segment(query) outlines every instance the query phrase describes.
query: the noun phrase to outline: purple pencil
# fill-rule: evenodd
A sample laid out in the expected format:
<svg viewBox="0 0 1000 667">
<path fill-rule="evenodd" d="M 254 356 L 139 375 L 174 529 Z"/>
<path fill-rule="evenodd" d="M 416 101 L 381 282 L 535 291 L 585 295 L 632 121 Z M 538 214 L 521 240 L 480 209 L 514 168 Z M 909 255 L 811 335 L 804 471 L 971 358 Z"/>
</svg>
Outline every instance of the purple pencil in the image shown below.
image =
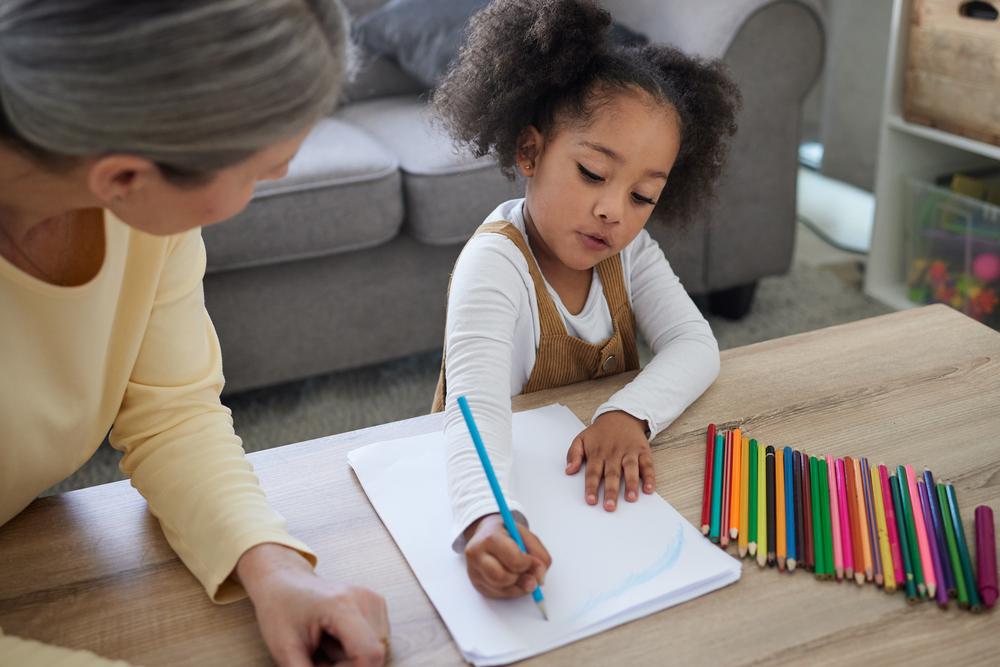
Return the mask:
<svg viewBox="0 0 1000 667">
<path fill-rule="evenodd" d="M 921 506 L 925 516 L 930 520 L 926 521 L 926 527 L 935 577 L 939 583 L 935 596 L 939 605 L 943 608 L 948 608 L 948 592 L 941 565 L 941 558 L 936 537 L 936 529 L 932 517 L 927 485 L 921 480 L 917 480 L 917 485 Z"/>
<path fill-rule="evenodd" d="M 863 491 L 867 513 L 867 528 L 870 538 L 874 578 L 877 585 L 882 587 L 884 580 L 881 564 L 881 557 L 879 543 L 879 536 L 876 524 L 874 498 L 871 486 L 872 481 L 870 471 L 870 465 L 864 456 L 861 460 L 861 472 Z"/>
<path fill-rule="evenodd" d="M 936 488 L 933 476 L 930 470 L 925 469 L 923 476 L 927 491 L 937 545 L 937 549 L 946 588 L 949 596 L 953 598 L 957 597 L 957 589 L 954 571 L 948 550 L 941 511 L 937 503 L 932 501 Z"/>
</svg>

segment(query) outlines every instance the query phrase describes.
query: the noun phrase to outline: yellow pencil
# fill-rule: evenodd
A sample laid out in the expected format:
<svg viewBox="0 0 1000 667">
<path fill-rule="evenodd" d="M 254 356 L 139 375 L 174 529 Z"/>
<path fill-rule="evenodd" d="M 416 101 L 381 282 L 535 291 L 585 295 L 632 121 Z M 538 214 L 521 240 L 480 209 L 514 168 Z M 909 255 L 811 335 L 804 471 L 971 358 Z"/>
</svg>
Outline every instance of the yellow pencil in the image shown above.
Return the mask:
<svg viewBox="0 0 1000 667">
<path fill-rule="evenodd" d="M 775 534 L 774 538 L 777 563 L 779 570 L 784 570 L 786 566 L 786 527 L 785 502 L 784 465 L 779 459 L 779 453 L 781 449 L 775 448 L 775 494 Z"/>
<path fill-rule="evenodd" d="M 732 455 L 730 475 L 731 475 L 731 494 L 730 501 L 729 528 L 730 538 L 734 540 L 738 538 L 738 534 L 740 511 L 740 496 L 741 472 L 742 468 L 741 463 L 742 441 L 740 429 L 736 428 L 732 430 Z"/>
<path fill-rule="evenodd" d="M 758 496 L 757 509 L 758 516 L 757 525 L 757 562 L 760 567 L 767 567 L 767 550 L 768 546 L 766 500 L 766 463 L 764 453 L 765 448 L 762 443 L 758 442 L 758 454 L 757 458 L 758 472 L 757 492 Z"/>
<path fill-rule="evenodd" d="M 745 557 L 748 551 L 749 499 L 749 438 L 743 435 L 741 450 L 741 471 L 740 494 L 738 545 L 739 554 L 741 558 Z"/>
<path fill-rule="evenodd" d="M 896 581 L 889 542 L 887 522 L 884 506 L 879 474 L 877 466 L 872 466 L 872 493 L 875 507 L 876 521 L 878 528 L 879 551 L 881 556 L 884 578 L 884 591 L 893 593 L 896 589 Z"/>
</svg>

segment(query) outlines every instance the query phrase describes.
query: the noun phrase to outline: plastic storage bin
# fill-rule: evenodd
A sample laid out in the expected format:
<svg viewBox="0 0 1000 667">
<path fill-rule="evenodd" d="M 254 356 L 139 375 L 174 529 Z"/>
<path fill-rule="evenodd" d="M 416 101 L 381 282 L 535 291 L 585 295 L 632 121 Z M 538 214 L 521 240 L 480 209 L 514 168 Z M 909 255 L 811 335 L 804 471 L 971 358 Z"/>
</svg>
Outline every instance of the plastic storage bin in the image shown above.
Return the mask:
<svg viewBox="0 0 1000 667">
<path fill-rule="evenodd" d="M 995 329 L 1000 329 L 1000 207 L 918 179 L 909 179 L 907 183 L 909 198 L 909 213 L 906 226 L 906 254 L 908 295 L 910 300 L 919 304 L 944 303 Z"/>
</svg>

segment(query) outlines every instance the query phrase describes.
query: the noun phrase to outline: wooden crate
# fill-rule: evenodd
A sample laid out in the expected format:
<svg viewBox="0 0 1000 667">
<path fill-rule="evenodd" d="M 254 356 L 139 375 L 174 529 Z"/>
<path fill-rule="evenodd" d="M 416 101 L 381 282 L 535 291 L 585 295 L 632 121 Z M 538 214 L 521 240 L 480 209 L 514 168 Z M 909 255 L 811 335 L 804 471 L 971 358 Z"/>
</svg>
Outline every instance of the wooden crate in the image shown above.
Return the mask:
<svg viewBox="0 0 1000 667">
<path fill-rule="evenodd" d="M 973 18 L 963 15 L 963 7 L 971 4 L 966 0 L 913 0 L 903 103 L 903 115 L 907 121 L 922 124 L 1000 146 L 1000 19 L 988 20 Z M 1000 9 L 1000 0 L 972 4 Z"/>
</svg>

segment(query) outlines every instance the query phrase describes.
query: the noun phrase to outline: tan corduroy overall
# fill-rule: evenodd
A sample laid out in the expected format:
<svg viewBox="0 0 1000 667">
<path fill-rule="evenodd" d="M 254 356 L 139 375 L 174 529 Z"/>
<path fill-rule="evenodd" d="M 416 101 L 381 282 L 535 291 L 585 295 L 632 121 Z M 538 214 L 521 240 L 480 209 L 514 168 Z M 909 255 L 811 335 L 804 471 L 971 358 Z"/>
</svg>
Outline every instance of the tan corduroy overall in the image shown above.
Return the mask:
<svg viewBox="0 0 1000 667">
<path fill-rule="evenodd" d="M 535 289 L 540 319 L 540 339 L 533 369 L 521 393 L 529 393 L 638 369 L 639 365 L 636 341 L 634 316 L 626 292 L 620 254 L 616 254 L 600 262 L 596 267 L 612 317 L 613 329 L 612 336 L 602 343 L 591 344 L 568 334 L 557 308 L 548 291 L 537 263 L 523 235 L 513 224 L 504 221 L 482 224 L 476 233 L 498 233 L 512 241 L 525 257 Z M 444 410 L 446 394 L 444 357 L 432 407 L 433 413 Z"/>
</svg>

